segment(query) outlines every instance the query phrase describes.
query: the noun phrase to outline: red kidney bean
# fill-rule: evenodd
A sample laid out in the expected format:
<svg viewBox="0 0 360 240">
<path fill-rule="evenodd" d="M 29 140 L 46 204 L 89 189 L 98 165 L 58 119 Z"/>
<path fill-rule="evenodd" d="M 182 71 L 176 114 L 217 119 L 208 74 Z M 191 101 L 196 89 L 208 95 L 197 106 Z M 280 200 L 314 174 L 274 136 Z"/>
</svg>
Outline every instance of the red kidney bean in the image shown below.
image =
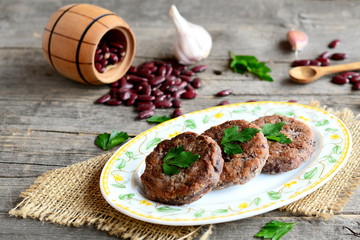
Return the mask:
<svg viewBox="0 0 360 240">
<path fill-rule="evenodd" d="M 161 96 L 157 96 L 155 99 L 155 101 L 160 101 L 165 99 L 166 97 L 166 95 L 159 95 Z"/>
<path fill-rule="evenodd" d="M 120 51 L 116 48 L 109 48 L 109 49 L 111 53 L 116 53 Z M 118 57 L 116 54 L 115 55 Z"/>
<path fill-rule="evenodd" d="M 164 94 L 163 91 L 162 91 L 159 89 L 156 90 L 151 94 L 156 97 L 159 96 L 160 96 Z"/>
<path fill-rule="evenodd" d="M 158 68 L 156 67 L 158 66 L 153 65 L 155 66 L 147 67 L 147 70 L 148 68 L 151 72 L 152 73 L 154 72 L 157 71 Z"/>
<path fill-rule="evenodd" d="M 231 103 L 230 102 L 226 100 L 221 101 L 218 105 L 219 106 L 223 105 L 227 105 Z"/>
<path fill-rule="evenodd" d="M 349 82 L 352 83 L 356 83 L 354 82 L 360 81 L 360 76 L 356 75 L 357 76 L 353 76 L 349 78 Z"/>
<path fill-rule="evenodd" d="M 188 84 L 187 82 L 183 81 L 177 85 L 178 89 L 182 89 L 186 87 Z"/>
<path fill-rule="evenodd" d="M 166 80 L 163 84 L 160 89 L 164 91 L 171 86 L 174 85 L 175 81 L 176 80 Z"/>
<path fill-rule="evenodd" d="M 200 78 L 194 78 L 194 79 L 191 84 L 193 84 L 191 85 L 195 88 L 200 88 L 202 86 L 202 82 Z"/>
<path fill-rule="evenodd" d="M 247 100 L 249 101 L 245 101 L 248 102 L 257 102 L 257 100 Z"/>
<path fill-rule="evenodd" d="M 155 100 L 154 103 L 155 107 L 158 108 L 168 108 L 172 107 L 172 102 L 170 100 L 166 99 L 162 100 Z"/>
<path fill-rule="evenodd" d="M 177 79 L 177 77 L 173 75 L 168 75 L 170 76 L 166 76 L 166 80 L 173 80 L 173 81 Z"/>
<path fill-rule="evenodd" d="M 140 101 L 151 101 L 155 100 L 155 96 L 145 95 L 139 95 L 137 99 Z"/>
<path fill-rule="evenodd" d="M 95 55 L 95 62 L 98 62 L 104 58 L 104 55 L 100 54 L 96 54 L 98 55 Z"/>
<path fill-rule="evenodd" d="M 113 98 L 117 98 L 119 91 L 119 89 L 115 88 L 111 88 L 109 92 L 110 96 Z"/>
<path fill-rule="evenodd" d="M 356 81 L 356 83 L 355 81 L 352 87 L 353 90 L 360 90 L 360 81 Z"/>
<path fill-rule="evenodd" d="M 130 66 L 130 67 L 127 72 L 128 73 L 136 73 L 137 71 L 137 67 L 133 66 Z"/>
<path fill-rule="evenodd" d="M 287 102 L 293 103 L 297 103 L 297 100 L 290 100 Z"/>
<path fill-rule="evenodd" d="M 341 84 L 339 85 L 345 84 L 349 82 L 349 79 L 340 75 L 336 75 L 332 78 L 331 82 L 337 84 Z"/>
<path fill-rule="evenodd" d="M 150 95 L 152 90 L 151 91 L 151 87 L 147 82 L 143 82 L 139 85 L 143 87 L 144 88 L 140 91 L 138 92 L 141 93 L 143 94 L 141 95 Z"/>
<path fill-rule="evenodd" d="M 320 62 L 316 60 L 310 60 L 310 64 L 308 65 L 313 66 L 321 66 L 321 62 Z"/>
<path fill-rule="evenodd" d="M 190 76 L 190 77 L 195 75 L 195 73 L 189 70 L 185 69 L 184 68 L 181 72 L 181 74 L 186 76 Z"/>
<path fill-rule="evenodd" d="M 227 89 L 228 90 L 223 90 L 218 92 L 216 95 L 222 97 L 227 96 L 233 93 L 231 90 Z"/>
<path fill-rule="evenodd" d="M 191 91 L 195 91 L 193 87 L 189 84 L 185 87 L 186 90 Z"/>
<path fill-rule="evenodd" d="M 174 69 L 170 66 L 166 66 L 166 76 L 170 76 L 172 74 L 173 70 Z"/>
<path fill-rule="evenodd" d="M 182 80 L 180 78 L 176 78 L 174 82 L 174 85 L 178 85 L 182 83 Z"/>
<path fill-rule="evenodd" d="M 208 66 L 206 65 L 198 65 L 194 67 L 190 70 L 193 71 L 195 73 L 196 73 L 202 72 L 208 69 Z"/>
<path fill-rule="evenodd" d="M 149 69 L 145 68 L 140 68 L 139 70 L 138 68 L 137 75 L 144 77 L 148 76 L 152 73 L 151 72 Z"/>
<path fill-rule="evenodd" d="M 117 106 L 122 104 L 122 101 L 120 100 L 114 99 L 116 98 L 112 98 L 105 102 L 106 105 L 113 106 Z"/>
<path fill-rule="evenodd" d="M 191 82 L 193 80 L 192 77 L 183 75 L 179 75 L 179 78 L 184 81 L 189 82 Z"/>
<path fill-rule="evenodd" d="M 326 51 L 324 52 L 321 54 L 320 54 L 318 58 L 323 58 L 328 59 L 330 56 L 330 52 Z"/>
<path fill-rule="evenodd" d="M 357 76 L 359 76 L 360 74 L 356 72 L 347 72 L 340 74 L 340 75 L 347 78 L 351 78 Z"/>
<path fill-rule="evenodd" d="M 166 74 L 166 67 L 164 66 L 162 66 L 158 68 L 157 75 L 160 76 L 165 76 Z"/>
<path fill-rule="evenodd" d="M 165 77 L 163 76 L 158 76 L 154 77 L 150 79 L 149 80 L 149 84 L 152 85 L 157 85 L 165 81 Z"/>
<path fill-rule="evenodd" d="M 170 93 L 171 93 L 175 92 L 179 90 L 177 86 L 176 85 L 172 85 L 170 86 L 165 90 Z"/>
<path fill-rule="evenodd" d="M 96 100 L 95 103 L 103 104 L 104 103 L 108 101 L 108 99 L 109 101 L 111 97 L 110 94 L 109 95 L 108 93 L 104 95 Z"/>
<path fill-rule="evenodd" d="M 303 66 L 308 66 L 310 64 L 310 60 L 296 60 L 292 62 L 291 65 L 292 67 Z"/>
<path fill-rule="evenodd" d="M 139 112 L 143 111 L 148 110 L 153 110 L 155 109 L 155 105 L 151 102 L 142 102 L 138 104 L 136 108 L 136 111 L 141 111 Z"/>
<path fill-rule="evenodd" d="M 117 42 L 109 42 L 109 46 L 110 45 L 116 48 L 121 48 L 121 49 L 125 47 L 121 44 Z"/>
<path fill-rule="evenodd" d="M 117 82 L 114 82 L 111 84 L 110 85 L 111 88 L 116 88 L 120 86 L 120 85 L 119 81 L 115 81 Z"/>
<path fill-rule="evenodd" d="M 119 59 L 117 55 L 113 53 L 110 53 L 109 60 L 111 64 L 113 64 L 119 61 Z"/>
<path fill-rule="evenodd" d="M 340 40 L 336 39 L 332 41 L 328 44 L 329 49 L 330 48 L 335 48 L 340 42 Z"/>
<path fill-rule="evenodd" d="M 131 95 L 129 99 L 125 102 L 125 105 L 128 106 L 133 105 L 137 99 L 138 95 L 135 93 L 131 93 Z"/>
<path fill-rule="evenodd" d="M 183 115 L 181 110 L 177 108 L 176 110 L 175 108 L 171 116 L 173 118 L 175 118 Z"/>
<path fill-rule="evenodd" d="M 333 60 L 343 60 L 348 57 L 348 55 L 344 53 L 336 53 L 332 54 L 330 58 Z"/>
<path fill-rule="evenodd" d="M 320 62 L 321 66 L 329 66 L 330 64 L 330 60 L 327 58 L 317 58 L 316 61 Z"/>
<path fill-rule="evenodd" d="M 147 111 L 143 111 L 139 112 L 138 117 L 139 119 L 143 119 L 148 118 L 154 115 L 155 114 L 154 110 L 145 110 Z"/>
<path fill-rule="evenodd" d="M 196 98 L 197 94 L 194 90 L 189 90 L 187 91 L 181 95 L 182 98 L 187 99 L 192 99 Z"/>
<path fill-rule="evenodd" d="M 179 76 L 181 72 L 180 70 L 174 69 L 173 68 L 172 75 Z"/>
<path fill-rule="evenodd" d="M 180 99 L 176 98 L 172 101 L 173 107 L 178 108 L 180 108 L 182 105 L 182 101 Z"/>
<path fill-rule="evenodd" d="M 172 97 L 176 99 L 182 97 L 180 96 L 188 90 L 183 89 L 179 89 L 179 90 L 173 93 L 172 96 Z"/>
<path fill-rule="evenodd" d="M 143 77 L 141 77 L 134 75 L 130 74 L 132 75 L 128 75 L 128 81 L 130 81 L 135 83 L 139 83 L 148 81 L 149 80 Z"/>
<path fill-rule="evenodd" d="M 132 94 L 128 91 L 123 91 L 125 92 L 121 92 L 119 95 L 119 99 L 124 101 L 129 99 L 131 95 Z"/>
<path fill-rule="evenodd" d="M 95 54 L 97 55 L 102 53 L 102 49 L 101 48 L 97 48 Z"/>
<path fill-rule="evenodd" d="M 105 72 L 106 68 L 103 67 L 101 63 L 96 63 L 95 66 L 96 70 L 100 73 L 101 73 Z"/>
</svg>

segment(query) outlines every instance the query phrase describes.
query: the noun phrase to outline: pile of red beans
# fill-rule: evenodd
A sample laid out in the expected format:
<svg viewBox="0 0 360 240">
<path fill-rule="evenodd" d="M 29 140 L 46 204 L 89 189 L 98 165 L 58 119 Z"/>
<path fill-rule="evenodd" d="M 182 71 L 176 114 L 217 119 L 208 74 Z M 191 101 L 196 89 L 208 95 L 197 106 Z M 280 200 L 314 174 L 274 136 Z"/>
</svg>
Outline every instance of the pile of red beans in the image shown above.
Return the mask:
<svg viewBox="0 0 360 240">
<path fill-rule="evenodd" d="M 120 43 L 113 41 L 109 41 L 105 35 L 101 40 L 97 46 L 94 59 L 95 63 L 95 67 L 98 72 L 100 73 L 104 73 L 105 71 L 113 66 L 118 62 L 119 62 L 124 58 L 125 54 L 125 47 Z"/>
<path fill-rule="evenodd" d="M 297 60 L 293 61 L 291 65 L 292 67 L 301 66 L 308 66 L 306 65 L 315 66 L 329 66 L 330 64 L 330 60 L 333 60 L 338 61 L 346 59 L 349 56 L 345 53 L 332 53 L 332 54 L 328 51 L 326 51 L 321 54 L 315 59 L 307 59 Z M 360 74 L 356 72 L 345 72 L 340 74 L 333 76 L 331 81 L 332 83 L 342 85 L 347 83 L 351 83 L 352 85 L 352 89 L 355 90 L 360 90 Z M 336 39 L 335 39 L 328 44 L 328 48 L 334 49 L 340 42 L 340 40 Z"/>
<path fill-rule="evenodd" d="M 182 104 L 182 99 L 193 99 L 197 97 L 196 89 L 202 87 L 202 80 L 196 76 L 196 73 L 202 72 L 207 69 L 207 65 L 200 65 L 190 68 L 186 66 L 176 63 L 157 61 L 144 62 L 139 67 L 131 66 L 127 73 L 120 79 L 110 85 L 110 91 L 95 101 L 95 103 L 104 104 L 112 106 L 123 105 L 129 106 L 133 105 L 138 113 L 138 119 L 148 118 L 154 115 L 155 108 L 176 108 L 171 117 L 177 117 L 182 115 L 180 108 Z"/>
</svg>

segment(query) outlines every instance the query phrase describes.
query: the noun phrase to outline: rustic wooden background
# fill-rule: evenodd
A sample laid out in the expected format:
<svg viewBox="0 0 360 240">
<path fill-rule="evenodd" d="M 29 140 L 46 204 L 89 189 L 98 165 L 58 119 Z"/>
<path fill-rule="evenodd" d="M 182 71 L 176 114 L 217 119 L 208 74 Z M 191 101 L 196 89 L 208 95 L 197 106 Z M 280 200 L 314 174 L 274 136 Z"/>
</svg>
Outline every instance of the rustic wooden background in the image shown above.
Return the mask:
<svg viewBox="0 0 360 240">
<path fill-rule="evenodd" d="M 0 192 L 0 239 L 39 239 L 117 239 L 104 232 L 97 231 L 90 227 L 72 228 L 31 220 L 10 217 L 7 212 L 19 202 L 19 193 L 24 190 L 41 174 L 47 171 L 79 162 L 102 153 L 93 143 L 96 134 L 117 130 L 127 131 L 132 137 L 153 126 L 144 121 L 135 120 L 136 114 L 130 107 L 111 107 L 92 104 L 96 98 L 107 92 L 108 86 L 90 87 L 73 82 L 57 74 L 45 60 L 41 50 L 41 37 L 44 26 L 51 14 L 61 7 L 74 1 L 18 0 L 0 0 Z M 287 74 L 289 63 L 296 58 L 285 40 L 286 32 L 292 28 L 302 29 L 310 38 L 309 45 L 300 54 L 300 58 L 313 58 L 327 49 L 327 43 L 338 37 L 342 42 L 335 51 L 349 53 L 349 58 L 345 62 L 360 61 L 360 1 L 350 0 L 317 1 L 311 0 L 282 1 L 278 0 L 233 0 L 229 1 L 205 0 L 176 0 L 177 7 L 187 19 L 208 29 L 213 38 L 213 47 L 210 57 L 202 63 L 209 65 L 207 72 L 198 75 L 205 81 L 197 99 L 183 102 L 182 112 L 186 113 L 216 105 L 222 100 L 213 96 L 217 91 L 223 89 L 234 89 L 235 95 L 224 98 L 233 103 L 251 100 L 277 100 L 282 101 L 295 100 L 305 104 L 314 98 L 330 107 L 339 108 L 347 107 L 360 114 L 360 91 L 352 91 L 350 85 L 341 86 L 330 83 L 330 76 L 308 85 L 297 85 L 289 81 Z M 310 217 L 292 216 L 285 212 L 274 211 L 248 219 L 216 225 L 210 239 L 250 239 L 267 222 L 273 219 L 300 223 L 283 239 L 356 239 L 344 225 L 360 233 L 360 190 L 358 189 L 351 198 L 343 212 L 326 221 Z M 168 8 L 176 1 L 156 0 L 118 0 L 90 0 L 86 3 L 92 3 L 114 11 L 125 19 L 132 27 L 137 38 L 137 47 L 135 65 L 148 60 L 171 58 L 174 29 L 168 15 Z M 234 74 L 228 67 L 229 50 L 241 55 L 256 55 L 261 61 L 266 61 L 273 70 L 272 75 L 275 81 L 271 83 L 259 80 L 250 76 Z M 172 110 L 156 110 L 158 115 L 169 115 Z M 223 75 L 215 75 L 212 70 L 221 70 Z"/>
</svg>

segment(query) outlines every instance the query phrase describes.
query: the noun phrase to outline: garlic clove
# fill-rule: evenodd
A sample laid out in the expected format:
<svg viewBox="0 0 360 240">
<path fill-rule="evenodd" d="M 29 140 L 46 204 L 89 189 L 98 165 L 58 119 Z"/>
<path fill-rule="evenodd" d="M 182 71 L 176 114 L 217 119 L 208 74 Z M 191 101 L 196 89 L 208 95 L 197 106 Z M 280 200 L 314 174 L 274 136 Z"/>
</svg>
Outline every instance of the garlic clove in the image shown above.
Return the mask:
<svg viewBox="0 0 360 240">
<path fill-rule="evenodd" d="M 296 51 L 300 51 L 304 49 L 308 42 L 308 38 L 306 34 L 303 32 L 296 30 L 292 30 L 287 33 L 287 38 L 292 48 L 292 50 Z"/>
<path fill-rule="evenodd" d="M 210 34 L 201 26 L 193 24 L 189 22 L 184 18 L 180 14 L 175 5 L 172 5 L 168 14 L 172 17 L 176 31 L 177 37 L 175 43 L 174 50 L 174 54 L 180 63 L 185 64 L 192 64 L 204 59 L 209 55 L 212 45 L 212 40 Z"/>
</svg>

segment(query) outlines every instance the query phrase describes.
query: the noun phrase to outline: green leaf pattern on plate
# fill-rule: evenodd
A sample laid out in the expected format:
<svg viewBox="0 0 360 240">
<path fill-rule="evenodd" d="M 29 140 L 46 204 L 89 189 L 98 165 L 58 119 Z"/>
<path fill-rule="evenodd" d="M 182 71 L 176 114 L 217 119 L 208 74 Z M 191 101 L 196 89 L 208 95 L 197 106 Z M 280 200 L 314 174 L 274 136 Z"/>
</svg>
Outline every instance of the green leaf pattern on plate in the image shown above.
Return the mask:
<svg viewBox="0 0 360 240">
<path fill-rule="evenodd" d="M 197 127 L 195 121 L 191 119 L 189 119 L 185 121 L 185 127 L 191 129 L 196 129 Z"/>
<path fill-rule="evenodd" d="M 277 200 L 281 198 L 282 196 L 283 195 L 279 192 L 273 191 L 271 191 L 267 193 L 270 199 L 273 200 Z"/>
<path fill-rule="evenodd" d="M 181 211 L 181 209 L 177 208 L 170 207 L 168 206 L 163 206 L 165 207 L 160 207 L 156 208 L 157 211 L 162 212 L 174 212 Z"/>
<path fill-rule="evenodd" d="M 131 194 L 120 194 L 118 198 L 121 200 L 128 200 L 132 199 L 135 195 L 134 193 L 129 193 Z"/>
<path fill-rule="evenodd" d="M 155 138 L 151 140 L 151 142 L 150 140 L 146 146 L 146 150 L 148 150 L 153 147 L 154 147 L 162 141 L 162 139 L 160 138 Z"/>
<path fill-rule="evenodd" d="M 114 187 L 119 188 L 126 188 L 126 186 L 125 185 L 120 183 L 115 183 L 117 184 L 110 184 Z"/>
<path fill-rule="evenodd" d="M 203 209 L 200 210 L 195 213 L 194 214 L 195 217 L 197 218 L 202 217 L 202 216 L 206 211 Z"/>
<path fill-rule="evenodd" d="M 123 159 L 118 159 L 119 162 L 116 167 L 118 169 L 123 169 L 126 165 L 126 161 Z"/>
<path fill-rule="evenodd" d="M 325 119 L 318 121 L 315 123 L 315 126 L 320 127 L 320 126 L 324 126 L 329 124 L 329 120 Z"/>
<path fill-rule="evenodd" d="M 217 209 L 219 210 L 212 211 L 211 214 L 214 215 L 226 213 L 228 212 L 228 209 Z"/>
<path fill-rule="evenodd" d="M 314 177 L 318 170 L 318 167 L 317 167 L 313 168 L 313 169 L 309 171 L 304 174 L 304 179 L 310 179 Z"/>
</svg>

